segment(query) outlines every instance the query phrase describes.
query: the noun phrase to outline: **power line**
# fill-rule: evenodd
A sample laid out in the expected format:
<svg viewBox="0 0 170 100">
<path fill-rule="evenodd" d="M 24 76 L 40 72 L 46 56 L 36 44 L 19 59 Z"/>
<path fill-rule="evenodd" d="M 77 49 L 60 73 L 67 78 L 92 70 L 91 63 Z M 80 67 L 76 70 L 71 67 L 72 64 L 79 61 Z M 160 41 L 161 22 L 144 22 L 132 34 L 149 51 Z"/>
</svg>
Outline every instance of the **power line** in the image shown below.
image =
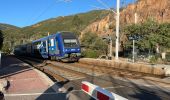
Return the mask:
<svg viewBox="0 0 170 100">
<path fill-rule="evenodd" d="M 111 11 L 115 14 L 117 13 L 106 4 L 102 1 L 101 0 L 97 0 L 99 3 L 103 5 L 106 9 Z"/>
<path fill-rule="evenodd" d="M 44 14 L 52 7 L 57 3 L 64 2 L 62 1 L 67 2 L 72 2 L 72 0 L 57 0 L 56 3 L 52 3 L 48 6 L 47 7 L 47 8 L 42 11 L 32 22 L 35 22 L 36 21 Z"/>
<path fill-rule="evenodd" d="M 92 7 L 98 10 L 104 9 L 106 8 L 98 7 L 100 6 L 90 5 Z M 108 10 L 107 8 L 106 10 Z"/>
<path fill-rule="evenodd" d="M 51 8 L 54 4 L 53 2 L 52 4 L 51 4 L 38 15 L 32 22 L 34 22 L 38 20 L 41 16 L 47 12 L 47 10 Z"/>
<path fill-rule="evenodd" d="M 110 9 L 110 7 L 102 1 L 100 0 L 96 0 L 105 7 Z"/>
</svg>

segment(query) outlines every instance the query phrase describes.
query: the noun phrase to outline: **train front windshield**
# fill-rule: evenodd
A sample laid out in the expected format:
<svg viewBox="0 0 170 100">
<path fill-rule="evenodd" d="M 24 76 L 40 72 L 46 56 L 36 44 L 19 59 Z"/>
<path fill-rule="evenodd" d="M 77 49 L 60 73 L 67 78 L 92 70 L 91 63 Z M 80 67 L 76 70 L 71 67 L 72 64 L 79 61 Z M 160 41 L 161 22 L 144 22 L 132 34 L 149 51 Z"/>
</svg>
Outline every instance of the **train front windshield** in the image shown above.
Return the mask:
<svg viewBox="0 0 170 100">
<path fill-rule="evenodd" d="M 78 47 L 78 43 L 77 39 L 64 39 L 64 46 L 67 48 L 74 47 Z"/>
</svg>

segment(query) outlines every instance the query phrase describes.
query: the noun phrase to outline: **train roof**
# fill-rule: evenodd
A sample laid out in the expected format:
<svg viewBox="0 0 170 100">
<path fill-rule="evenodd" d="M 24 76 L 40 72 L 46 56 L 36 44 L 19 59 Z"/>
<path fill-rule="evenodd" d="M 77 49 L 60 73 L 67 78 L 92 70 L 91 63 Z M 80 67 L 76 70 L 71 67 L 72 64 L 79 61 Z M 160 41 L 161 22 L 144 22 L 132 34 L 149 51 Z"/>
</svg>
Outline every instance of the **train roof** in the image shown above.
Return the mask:
<svg viewBox="0 0 170 100">
<path fill-rule="evenodd" d="M 52 34 L 43 38 L 41 38 L 37 40 L 32 41 L 32 43 L 37 42 L 44 40 L 48 40 L 46 39 L 57 36 L 59 34 L 63 35 L 61 36 L 70 37 L 74 37 L 76 35 L 72 32 L 66 31 L 60 31 L 62 32 L 58 32 L 54 34 Z M 68 34 L 69 32 L 69 36 Z"/>
</svg>

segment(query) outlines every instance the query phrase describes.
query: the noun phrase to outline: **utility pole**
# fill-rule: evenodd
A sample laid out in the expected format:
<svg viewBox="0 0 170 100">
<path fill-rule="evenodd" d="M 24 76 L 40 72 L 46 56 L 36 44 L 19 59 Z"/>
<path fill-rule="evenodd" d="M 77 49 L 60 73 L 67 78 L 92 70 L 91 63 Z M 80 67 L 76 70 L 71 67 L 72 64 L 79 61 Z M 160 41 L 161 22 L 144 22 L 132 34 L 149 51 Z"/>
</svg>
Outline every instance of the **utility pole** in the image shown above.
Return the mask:
<svg viewBox="0 0 170 100">
<path fill-rule="evenodd" d="M 109 52 L 108 57 L 109 60 L 112 60 L 112 39 L 110 35 L 108 33 L 108 36 L 106 38 L 109 44 L 108 45 L 109 50 L 107 51 Z"/>
<path fill-rule="evenodd" d="M 133 57 L 132 58 L 134 64 L 135 61 L 135 56 L 134 58 L 135 50 L 135 39 L 133 37 L 133 52 L 132 53 Z"/>
<path fill-rule="evenodd" d="M 108 45 L 108 48 L 107 53 L 108 51 L 107 56 L 110 61 L 111 59 L 112 61 L 112 42 L 113 44 L 111 36 L 108 34 L 108 36 L 102 38 L 102 39 L 107 41 Z"/>
<path fill-rule="evenodd" d="M 119 57 L 118 52 L 119 54 L 119 27 L 120 21 L 119 23 L 120 11 L 119 13 L 120 5 L 120 0 L 117 0 L 117 7 L 116 20 L 116 41 L 115 54 L 116 52 L 115 58 L 116 60 L 120 59 L 117 57 Z"/>
<path fill-rule="evenodd" d="M 132 56 L 133 54 L 132 60 L 133 58 L 133 64 L 135 61 L 135 56 L 134 58 L 135 52 L 135 38 L 133 36 L 133 49 Z M 136 11 L 134 17 L 135 15 L 135 24 L 137 24 L 137 14 Z"/>
<path fill-rule="evenodd" d="M 50 35 L 50 32 L 47 32 L 48 36 Z"/>
</svg>

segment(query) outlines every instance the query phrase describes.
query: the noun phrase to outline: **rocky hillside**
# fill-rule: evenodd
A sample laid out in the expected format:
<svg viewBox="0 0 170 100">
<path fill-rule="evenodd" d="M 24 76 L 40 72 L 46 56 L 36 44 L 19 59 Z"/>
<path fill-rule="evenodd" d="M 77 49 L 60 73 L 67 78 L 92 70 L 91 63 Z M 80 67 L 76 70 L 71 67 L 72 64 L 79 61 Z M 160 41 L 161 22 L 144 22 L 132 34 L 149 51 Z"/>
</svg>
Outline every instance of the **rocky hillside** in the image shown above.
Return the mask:
<svg viewBox="0 0 170 100">
<path fill-rule="evenodd" d="M 120 18 L 121 28 L 127 25 L 128 24 L 134 23 L 135 15 L 134 17 L 135 11 L 137 14 L 137 22 L 140 23 L 141 23 L 147 20 L 148 19 L 152 19 L 161 23 L 168 22 L 170 22 L 170 0 L 138 0 L 135 4 L 131 4 L 126 7 L 122 10 L 120 14 Z M 113 33 L 115 29 L 115 18 L 114 20 L 115 14 L 114 16 L 112 12 L 112 15 L 110 14 L 101 20 L 95 22 L 86 27 L 82 32 L 81 38 L 82 37 L 84 33 L 89 32 L 97 33 L 100 37 L 101 36 L 108 34 Z"/>
<path fill-rule="evenodd" d="M 134 14 L 136 11 L 138 18 L 138 22 L 142 22 L 149 18 L 150 18 L 162 23 L 163 22 L 170 22 L 170 0 L 139 0 L 135 3 L 137 4 L 127 6 L 127 8 L 122 11 L 121 14 L 121 18 L 123 22 L 128 23 L 133 23 L 134 21 Z"/>
</svg>

